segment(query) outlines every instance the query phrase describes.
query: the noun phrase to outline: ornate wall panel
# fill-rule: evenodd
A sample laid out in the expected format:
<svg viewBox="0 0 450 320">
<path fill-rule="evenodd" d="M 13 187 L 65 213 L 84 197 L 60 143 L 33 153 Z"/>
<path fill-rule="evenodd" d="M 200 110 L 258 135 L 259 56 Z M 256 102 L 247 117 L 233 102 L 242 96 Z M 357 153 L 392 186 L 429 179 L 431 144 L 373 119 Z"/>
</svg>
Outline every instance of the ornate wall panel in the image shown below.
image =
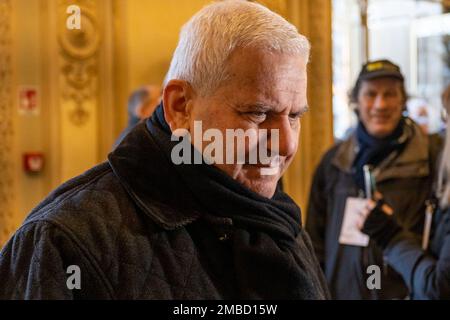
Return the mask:
<svg viewBox="0 0 450 320">
<path fill-rule="evenodd" d="M 83 126 L 88 120 L 89 116 L 89 112 L 85 105 L 88 101 L 96 98 L 96 91 L 98 87 L 98 55 L 100 40 L 100 33 L 97 16 L 96 5 L 93 1 L 76 1 L 60 0 L 60 18 L 58 39 L 62 61 L 61 71 L 62 79 L 61 93 L 64 100 L 72 101 L 75 107 L 68 113 L 71 123 L 76 126 Z M 68 29 L 66 26 L 66 20 L 68 16 L 66 12 L 67 7 L 75 3 L 80 9 L 82 25 L 81 29 Z"/>
<path fill-rule="evenodd" d="M 59 121 L 60 131 L 60 182 L 79 174 L 91 167 L 104 160 L 112 145 L 113 139 L 113 127 L 112 96 L 113 92 L 111 71 L 113 67 L 112 52 L 113 48 L 112 39 L 112 2 L 97 0 L 59 0 L 57 9 L 58 13 L 58 30 L 57 39 L 58 57 L 59 99 L 60 117 Z M 66 21 L 69 15 L 66 11 L 70 5 L 76 5 L 80 8 L 81 20 L 81 29 L 70 29 L 66 27 Z"/>
<path fill-rule="evenodd" d="M 14 188 L 13 165 L 14 161 L 13 156 L 13 105 L 12 94 L 13 90 L 12 51 L 12 34 L 11 27 L 12 5 L 11 0 L 0 0 L 0 247 L 4 244 L 16 228 L 13 217 L 14 211 L 13 207 L 14 197 Z"/>
</svg>

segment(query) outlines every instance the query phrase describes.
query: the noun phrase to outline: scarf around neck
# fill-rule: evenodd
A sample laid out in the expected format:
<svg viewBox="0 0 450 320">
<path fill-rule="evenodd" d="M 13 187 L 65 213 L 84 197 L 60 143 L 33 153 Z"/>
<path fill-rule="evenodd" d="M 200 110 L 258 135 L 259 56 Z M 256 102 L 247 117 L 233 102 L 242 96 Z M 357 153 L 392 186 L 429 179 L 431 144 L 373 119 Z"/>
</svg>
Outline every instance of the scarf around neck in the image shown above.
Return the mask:
<svg viewBox="0 0 450 320">
<path fill-rule="evenodd" d="M 235 275 L 240 298 L 261 299 L 325 299 L 328 293 L 322 273 L 312 250 L 309 238 L 301 226 L 301 214 L 300 209 L 291 198 L 278 188 L 271 199 L 262 196 L 245 187 L 212 165 L 204 164 L 185 164 L 175 165 L 171 160 L 171 150 L 178 141 L 171 141 L 171 131 L 164 118 L 162 103 L 155 111 L 152 117 L 147 120 L 146 125 L 152 139 L 152 148 L 166 156 L 166 162 L 148 165 L 169 166 L 170 175 L 176 175 L 179 182 L 170 186 L 171 192 L 184 194 L 189 193 L 201 212 L 220 217 L 232 218 L 233 232 L 230 241 Z M 192 156 L 198 151 L 192 147 Z"/>
<path fill-rule="evenodd" d="M 404 117 L 403 119 L 402 117 L 397 126 L 389 136 L 382 138 L 378 138 L 374 137 L 368 133 L 364 125 L 359 121 L 356 131 L 356 136 L 359 149 L 352 166 L 354 170 L 354 178 L 356 183 L 359 188 L 365 191 L 364 184 L 364 173 L 363 169 L 364 165 L 368 164 L 375 167 L 385 159 L 394 151 L 400 151 L 405 145 L 407 139 L 404 139 L 404 129 L 406 125 Z"/>
<path fill-rule="evenodd" d="M 265 231 L 279 238 L 295 239 L 300 231 L 301 221 L 301 213 L 300 209 L 293 200 L 278 188 L 271 199 L 262 196 L 245 187 L 212 165 L 202 164 L 183 164 L 177 165 L 171 164 L 183 182 L 182 188 L 190 190 L 192 194 L 202 205 L 209 212 L 219 216 L 232 218 L 236 223 L 254 227 Z M 162 152 L 167 155 L 169 162 L 172 149 L 178 142 L 171 140 L 171 131 L 164 118 L 163 106 L 157 108 L 153 116 L 147 122 L 147 128 L 155 139 Z M 192 160 L 198 151 L 192 146 L 191 150 Z M 235 208 L 245 208 L 245 212 L 240 212 Z"/>
</svg>

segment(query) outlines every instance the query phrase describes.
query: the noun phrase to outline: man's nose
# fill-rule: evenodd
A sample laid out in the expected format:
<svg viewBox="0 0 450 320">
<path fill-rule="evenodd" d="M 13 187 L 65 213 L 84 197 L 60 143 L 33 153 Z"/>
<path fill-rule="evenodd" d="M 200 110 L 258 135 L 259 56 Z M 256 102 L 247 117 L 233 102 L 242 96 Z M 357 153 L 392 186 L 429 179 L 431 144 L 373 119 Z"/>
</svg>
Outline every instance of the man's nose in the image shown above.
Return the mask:
<svg viewBox="0 0 450 320">
<path fill-rule="evenodd" d="M 292 155 L 296 150 L 297 145 L 298 141 L 298 137 L 297 130 L 294 130 L 292 127 L 288 117 L 283 117 L 283 119 L 280 119 L 273 127 L 269 129 L 269 135 L 268 148 L 272 153 L 276 153 L 280 156 L 286 157 Z M 278 137 L 274 136 L 273 128 L 278 130 Z"/>
<path fill-rule="evenodd" d="M 388 104 L 387 105 L 387 100 L 385 96 L 381 94 L 378 94 L 375 98 L 374 104 L 374 108 L 378 109 L 382 109 L 386 108 Z"/>
</svg>

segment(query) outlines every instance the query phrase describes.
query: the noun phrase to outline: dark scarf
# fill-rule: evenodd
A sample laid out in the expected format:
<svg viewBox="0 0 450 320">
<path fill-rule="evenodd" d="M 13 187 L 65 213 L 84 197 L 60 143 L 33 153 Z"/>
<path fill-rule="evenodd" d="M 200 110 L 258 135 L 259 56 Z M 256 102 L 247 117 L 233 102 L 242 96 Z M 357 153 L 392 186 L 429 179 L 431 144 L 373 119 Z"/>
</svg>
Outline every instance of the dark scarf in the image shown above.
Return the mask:
<svg viewBox="0 0 450 320">
<path fill-rule="evenodd" d="M 356 131 L 356 135 L 359 148 L 358 152 L 353 163 L 354 174 L 354 178 L 358 187 L 365 191 L 363 166 L 367 164 L 371 165 L 375 167 L 383 160 L 387 158 L 393 151 L 400 151 L 405 145 L 406 139 L 401 139 L 403 136 L 405 124 L 404 118 L 402 118 L 395 129 L 389 136 L 380 139 L 372 136 L 368 133 L 361 121 L 359 121 Z"/>
<path fill-rule="evenodd" d="M 146 124 L 151 136 L 155 143 L 156 152 L 163 152 L 168 162 L 148 165 L 171 166 L 170 174 L 177 175 L 177 180 L 170 176 L 169 181 L 179 180 L 180 182 L 171 186 L 172 192 L 179 194 L 189 193 L 201 207 L 200 211 L 216 216 L 230 218 L 233 222 L 233 230 L 230 242 L 235 275 L 240 298 L 261 299 L 315 299 L 326 298 L 327 294 L 322 275 L 304 231 L 301 227 L 301 211 L 292 199 L 278 188 L 274 196 L 270 199 L 263 197 L 240 184 L 214 166 L 203 164 L 188 164 L 174 165 L 170 159 L 171 151 L 176 142 L 171 141 L 171 132 L 164 118 L 162 105 L 160 105 Z M 197 152 L 193 147 L 191 152 Z"/>
</svg>

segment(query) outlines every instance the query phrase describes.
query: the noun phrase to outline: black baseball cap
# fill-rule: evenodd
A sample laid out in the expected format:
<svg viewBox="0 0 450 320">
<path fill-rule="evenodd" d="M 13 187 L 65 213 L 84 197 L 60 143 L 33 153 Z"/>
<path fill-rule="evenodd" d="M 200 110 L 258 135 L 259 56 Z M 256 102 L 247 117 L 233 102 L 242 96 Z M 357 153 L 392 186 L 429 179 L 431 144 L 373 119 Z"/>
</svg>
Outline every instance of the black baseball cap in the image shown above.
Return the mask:
<svg viewBox="0 0 450 320">
<path fill-rule="evenodd" d="M 404 78 L 400 70 L 400 67 L 388 60 L 384 60 L 380 60 L 370 61 L 363 65 L 358 77 L 358 82 L 364 80 L 369 80 L 377 78 L 387 77 L 396 78 L 404 82 Z"/>
</svg>

